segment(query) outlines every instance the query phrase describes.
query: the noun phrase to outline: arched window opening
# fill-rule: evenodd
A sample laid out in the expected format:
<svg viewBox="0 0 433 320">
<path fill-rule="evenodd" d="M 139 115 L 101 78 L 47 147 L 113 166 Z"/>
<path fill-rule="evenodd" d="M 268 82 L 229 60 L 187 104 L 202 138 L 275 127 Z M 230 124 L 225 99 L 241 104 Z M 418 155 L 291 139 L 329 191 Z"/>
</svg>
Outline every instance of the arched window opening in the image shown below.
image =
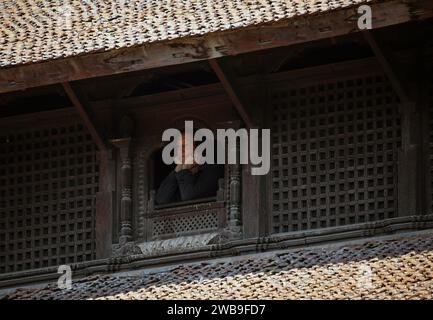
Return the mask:
<svg viewBox="0 0 433 320">
<path fill-rule="evenodd" d="M 177 165 L 175 164 L 168 165 L 163 162 L 162 157 L 163 147 L 157 149 L 151 156 L 151 170 L 150 174 L 151 180 L 151 188 L 153 195 L 153 199 L 155 209 L 169 207 L 212 201 L 216 200 L 217 193 L 220 187 L 220 180 L 225 178 L 225 169 L 224 165 L 216 164 L 217 147 L 215 144 L 215 159 L 214 164 L 203 164 L 201 165 L 195 164 L 192 169 L 181 169 L 175 170 Z"/>
</svg>

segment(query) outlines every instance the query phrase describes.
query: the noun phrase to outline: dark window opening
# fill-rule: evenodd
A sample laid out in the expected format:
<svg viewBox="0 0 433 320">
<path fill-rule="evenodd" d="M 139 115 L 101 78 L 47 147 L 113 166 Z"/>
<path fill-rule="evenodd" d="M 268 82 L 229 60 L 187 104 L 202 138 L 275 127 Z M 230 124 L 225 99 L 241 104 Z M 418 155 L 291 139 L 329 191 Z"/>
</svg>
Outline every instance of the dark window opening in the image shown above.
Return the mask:
<svg viewBox="0 0 433 320">
<path fill-rule="evenodd" d="M 162 182 L 168 174 L 174 170 L 176 166 L 175 164 L 169 165 L 167 165 L 163 162 L 162 157 L 162 152 L 163 148 L 160 148 L 154 152 L 152 157 L 153 167 L 153 173 L 152 171 L 153 179 L 153 183 L 152 183 L 154 191 L 158 190 L 158 189 Z"/>
<path fill-rule="evenodd" d="M 151 187 L 155 192 L 154 204 L 156 209 L 178 206 L 182 206 L 191 204 L 215 201 L 217 193 L 219 187 L 218 180 L 224 177 L 224 165 L 212 164 L 208 164 L 198 165 L 199 168 L 192 177 L 188 172 L 182 172 L 175 173 L 176 164 L 166 165 L 162 159 L 162 147 L 153 153 L 151 161 L 153 163 L 151 175 Z M 177 190 L 172 194 L 173 188 Z M 186 195 L 186 199 L 181 198 Z M 182 192 L 179 190 L 183 187 Z"/>
</svg>

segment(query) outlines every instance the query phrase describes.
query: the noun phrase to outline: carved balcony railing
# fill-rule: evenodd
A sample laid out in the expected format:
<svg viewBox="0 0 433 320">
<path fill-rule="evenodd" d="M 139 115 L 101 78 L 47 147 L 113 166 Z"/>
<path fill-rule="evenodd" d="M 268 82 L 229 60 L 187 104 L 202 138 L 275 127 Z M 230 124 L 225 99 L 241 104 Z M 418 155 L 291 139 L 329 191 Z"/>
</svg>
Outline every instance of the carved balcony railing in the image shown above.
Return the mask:
<svg viewBox="0 0 433 320">
<path fill-rule="evenodd" d="M 155 205 L 154 198 L 155 190 L 150 191 L 150 198 L 148 204 L 148 218 L 146 227 L 147 241 L 160 240 L 205 233 L 222 231 L 227 225 L 227 210 L 224 183 L 225 185 L 225 179 L 219 179 L 219 189 L 215 197 L 205 198 L 162 205 Z"/>
</svg>

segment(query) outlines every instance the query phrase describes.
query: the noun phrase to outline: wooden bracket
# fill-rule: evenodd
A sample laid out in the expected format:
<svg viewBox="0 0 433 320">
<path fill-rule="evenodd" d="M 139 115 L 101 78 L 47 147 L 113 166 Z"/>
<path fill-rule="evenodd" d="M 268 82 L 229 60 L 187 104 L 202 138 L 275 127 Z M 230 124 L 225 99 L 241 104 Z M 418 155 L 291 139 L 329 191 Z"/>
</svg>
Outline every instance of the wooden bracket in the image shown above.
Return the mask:
<svg viewBox="0 0 433 320">
<path fill-rule="evenodd" d="M 408 104 L 413 102 L 413 99 L 411 99 L 410 93 L 406 83 L 401 79 L 403 79 L 396 65 L 392 52 L 384 45 L 377 39 L 376 35 L 372 32 L 367 30 L 363 32 L 364 37 L 370 46 L 384 72 L 390 81 L 392 86 L 399 98 L 402 104 Z"/>
<path fill-rule="evenodd" d="M 247 127 L 250 128 L 254 127 L 253 123 L 250 116 L 247 111 L 245 103 L 241 95 L 240 87 L 236 78 L 231 68 L 227 66 L 226 61 L 221 59 L 211 59 L 208 60 L 211 67 L 221 82 L 228 96 L 231 101 Z"/>
<path fill-rule="evenodd" d="M 62 85 L 67 95 L 73 104 L 79 115 L 88 129 L 93 140 L 101 152 L 107 152 L 107 147 L 102 137 L 97 130 L 88 113 L 79 98 L 75 91 L 69 82 L 63 82 Z"/>
</svg>

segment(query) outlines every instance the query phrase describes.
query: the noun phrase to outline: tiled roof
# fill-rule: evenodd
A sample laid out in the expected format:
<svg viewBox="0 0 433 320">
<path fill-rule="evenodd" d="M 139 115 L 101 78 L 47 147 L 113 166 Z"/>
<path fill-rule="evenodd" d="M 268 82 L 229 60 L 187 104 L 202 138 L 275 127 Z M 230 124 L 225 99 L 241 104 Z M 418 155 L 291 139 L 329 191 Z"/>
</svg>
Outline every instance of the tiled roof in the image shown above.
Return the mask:
<svg viewBox="0 0 433 320">
<path fill-rule="evenodd" d="M 307 248 L 274 252 L 219 261 L 211 261 L 180 266 L 174 266 L 160 272 L 138 271 L 117 275 L 96 275 L 74 281 L 71 290 L 59 290 L 55 284 L 36 289 L 20 289 L 9 294 L 6 298 L 13 299 L 433 299 L 433 232 L 428 233 L 402 236 L 391 239 L 377 239 L 364 242 L 318 248 Z"/>
<path fill-rule="evenodd" d="M 281 20 L 303 15 L 328 11 L 366 2 L 371 0 L 199 0 L 19 0 L 1 0 L 0 5 L 0 67 L 32 63 L 98 51 L 103 51 L 190 36 L 196 36 L 218 31 L 228 30 Z"/>
</svg>

